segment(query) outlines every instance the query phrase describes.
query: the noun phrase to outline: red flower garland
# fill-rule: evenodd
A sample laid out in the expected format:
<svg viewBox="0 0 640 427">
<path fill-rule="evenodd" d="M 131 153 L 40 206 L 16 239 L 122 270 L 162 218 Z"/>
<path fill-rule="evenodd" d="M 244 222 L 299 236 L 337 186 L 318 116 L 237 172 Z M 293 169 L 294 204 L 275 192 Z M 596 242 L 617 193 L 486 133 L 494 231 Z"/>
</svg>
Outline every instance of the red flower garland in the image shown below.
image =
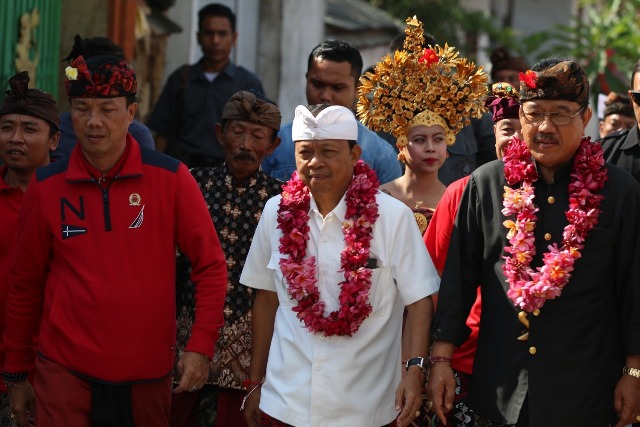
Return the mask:
<svg viewBox="0 0 640 427">
<path fill-rule="evenodd" d="M 607 178 L 602 147 L 588 138 L 583 138 L 576 153 L 568 187 L 569 197 L 569 210 L 565 213 L 569 224 L 564 228 L 562 244 L 560 248 L 555 244 L 549 246 L 549 251 L 543 255 L 543 265 L 533 270 L 530 264 L 536 252 L 534 233 L 538 210 L 533 203 L 535 197 L 533 183 L 539 178 L 530 153 L 523 140 L 514 137 L 505 150 L 504 161 L 505 178 L 510 185 L 521 183 L 519 188 L 504 187 L 505 191 L 502 212 L 505 216 L 516 215 L 516 221 L 506 220 L 503 224 L 509 229 L 508 238 L 511 245 L 504 248 L 511 256 L 504 259 L 503 272 L 509 285 L 508 297 L 518 306 L 529 313 L 541 308 L 547 300 L 560 296 L 563 288 L 569 281 L 575 260 L 581 257 L 580 253 L 588 234 L 597 223 L 603 196 L 597 193 L 604 185 Z"/>
<path fill-rule="evenodd" d="M 372 270 L 366 267 L 374 222 L 378 217 L 378 207 L 376 197 L 379 184 L 376 173 L 360 160 L 354 168 L 354 177 L 346 193 L 346 202 L 347 208 L 342 228 L 346 247 L 341 251 L 341 269 L 344 273 L 345 280 L 339 284 L 341 291 L 339 296 L 340 308 L 328 315 L 324 314 L 325 303 L 320 300 L 320 295 L 317 285 L 315 257 L 305 258 L 307 243 L 309 239 L 309 220 L 310 198 L 309 189 L 299 178 L 296 171 L 293 176 L 284 186 L 277 217 L 278 227 L 282 232 L 279 249 L 281 253 L 290 256 L 280 260 L 280 267 L 288 285 L 287 289 L 290 296 L 299 303 L 292 309 L 310 332 L 327 336 L 353 336 L 372 310 L 369 300 Z"/>
</svg>

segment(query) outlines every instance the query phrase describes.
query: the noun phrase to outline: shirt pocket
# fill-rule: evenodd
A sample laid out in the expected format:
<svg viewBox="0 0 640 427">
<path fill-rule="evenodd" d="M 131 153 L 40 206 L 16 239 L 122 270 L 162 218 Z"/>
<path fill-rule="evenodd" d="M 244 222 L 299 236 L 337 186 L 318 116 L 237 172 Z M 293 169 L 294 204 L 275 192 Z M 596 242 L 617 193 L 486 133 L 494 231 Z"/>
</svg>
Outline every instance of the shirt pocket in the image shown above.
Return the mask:
<svg viewBox="0 0 640 427">
<path fill-rule="evenodd" d="M 397 294 L 398 290 L 392 275 L 391 270 L 386 261 L 377 258 L 377 268 L 372 268 L 371 283 L 371 287 L 369 293 L 369 301 L 373 309 L 371 316 L 385 316 L 392 310 Z M 373 254 L 371 258 L 376 258 Z"/>
</svg>

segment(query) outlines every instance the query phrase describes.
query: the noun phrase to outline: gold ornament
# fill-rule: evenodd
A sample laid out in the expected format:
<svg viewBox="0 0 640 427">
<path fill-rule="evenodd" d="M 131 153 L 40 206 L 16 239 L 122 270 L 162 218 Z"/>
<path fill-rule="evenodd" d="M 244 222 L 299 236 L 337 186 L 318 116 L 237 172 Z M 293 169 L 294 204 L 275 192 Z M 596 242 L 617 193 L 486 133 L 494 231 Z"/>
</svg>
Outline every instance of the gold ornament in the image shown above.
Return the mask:
<svg viewBox="0 0 640 427">
<path fill-rule="evenodd" d="M 486 110 L 483 99 L 487 93 L 487 75 L 480 66 L 459 55 L 455 48 L 445 43 L 444 47 L 436 45 L 423 50 L 424 41 L 422 24 L 415 16 L 407 19 L 406 37 L 402 49 L 386 55 L 376 65 L 374 71 L 365 73 L 360 80 L 361 85 L 358 89 L 357 114 L 364 124 L 374 131 L 385 131 L 396 137 L 398 147 L 403 148 L 407 143 L 406 137 L 410 128 L 416 125 L 413 121 L 418 114 L 427 110 L 444 119 L 446 140 L 449 145 L 455 141 L 455 134 L 470 123 L 470 117 L 479 118 Z"/>
</svg>

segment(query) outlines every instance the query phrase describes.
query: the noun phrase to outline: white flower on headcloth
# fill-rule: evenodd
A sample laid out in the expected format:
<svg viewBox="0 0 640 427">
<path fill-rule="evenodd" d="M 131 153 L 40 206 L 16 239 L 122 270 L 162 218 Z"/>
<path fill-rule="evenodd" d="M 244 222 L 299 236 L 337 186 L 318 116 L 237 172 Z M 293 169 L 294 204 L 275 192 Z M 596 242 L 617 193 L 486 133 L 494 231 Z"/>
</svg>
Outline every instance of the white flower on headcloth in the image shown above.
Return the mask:
<svg viewBox="0 0 640 427">
<path fill-rule="evenodd" d="M 65 69 L 65 74 L 68 80 L 77 80 L 78 74 L 78 69 L 70 66 L 67 66 Z"/>
</svg>

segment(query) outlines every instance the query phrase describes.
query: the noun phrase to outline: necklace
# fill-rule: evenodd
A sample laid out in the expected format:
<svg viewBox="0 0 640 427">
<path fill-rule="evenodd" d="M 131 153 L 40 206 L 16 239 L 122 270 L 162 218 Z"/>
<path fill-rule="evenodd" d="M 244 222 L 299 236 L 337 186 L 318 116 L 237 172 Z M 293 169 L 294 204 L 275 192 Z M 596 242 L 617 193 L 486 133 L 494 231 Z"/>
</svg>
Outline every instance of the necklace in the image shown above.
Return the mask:
<svg viewBox="0 0 640 427">
<path fill-rule="evenodd" d="M 560 297 L 563 287 L 569 282 L 575 261 L 579 258 L 588 234 L 597 223 L 603 196 L 596 193 L 603 188 L 608 173 L 604 167 L 603 150 L 599 144 L 593 142 L 587 137 L 582 139 L 575 156 L 568 187 L 569 197 L 569 209 L 566 213 L 568 224 L 564 229 L 561 247 L 554 243 L 543 256 L 543 265 L 534 270 L 529 266 L 536 252 L 534 232 L 537 218 L 536 213 L 538 209 L 534 204 L 534 188 L 532 184 L 538 179 L 538 174 L 528 149 L 523 141 L 517 138 L 512 139 L 505 151 L 504 160 L 504 170 L 507 183 L 512 186 L 520 184 L 517 188 L 505 187 L 502 213 L 508 217 L 515 214 L 516 221 L 509 219 L 502 224 L 509 230 L 507 235 L 510 245 L 504 248 L 509 255 L 505 257 L 503 272 L 509 285 L 508 297 L 525 312 L 521 312 L 519 316 L 523 324 L 527 327 L 526 312 L 534 312 L 540 309 L 547 300 Z"/>
<path fill-rule="evenodd" d="M 280 252 L 289 257 L 280 259 L 279 265 L 287 284 L 287 292 L 298 303 L 292 309 L 310 332 L 327 336 L 351 336 L 356 333 L 364 320 L 368 317 L 372 310 L 369 298 L 372 270 L 366 267 L 372 235 L 373 227 L 378 216 L 378 208 L 376 197 L 379 185 L 375 172 L 360 160 L 354 168 L 354 176 L 345 196 L 347 209 L 342 227 L 346 247 L 341 252 L 341 267 L 345 280 L 339 284 L 341 290 L 339 295 L 340 309 L 327 315 L 324 314 L 325 303 L 321 299 L 317 284 L 315 256 L 305 258 L 309 232 L 310 193 L 308 187 L 300 180 L 297 171 L 284 186 L 277 217 L 278 226 L 282 231 L 280 242 Z"/>
</svg>

